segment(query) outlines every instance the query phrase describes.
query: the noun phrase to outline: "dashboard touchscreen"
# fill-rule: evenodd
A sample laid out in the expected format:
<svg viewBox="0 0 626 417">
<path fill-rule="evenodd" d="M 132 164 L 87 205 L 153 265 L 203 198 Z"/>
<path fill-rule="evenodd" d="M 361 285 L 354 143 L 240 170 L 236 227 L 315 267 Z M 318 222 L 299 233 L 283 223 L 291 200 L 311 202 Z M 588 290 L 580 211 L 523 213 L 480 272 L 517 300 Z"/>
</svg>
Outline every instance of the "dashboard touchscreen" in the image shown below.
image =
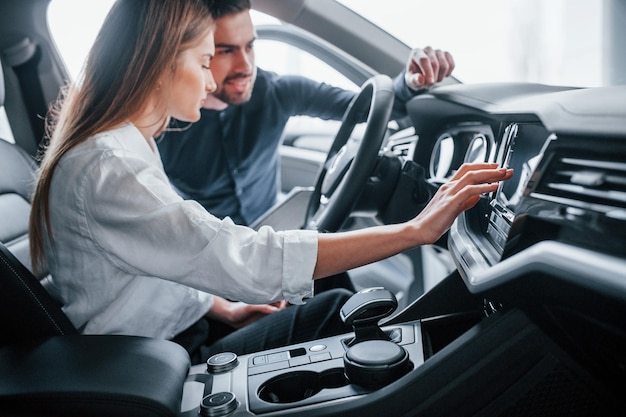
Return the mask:
<svg viewBox="0 0 626 417">
<path fill-rule="evenodd" d="M 513 210 L 514 206 L 518 203 L 529 180 L 531 175 L 540 159 L 542 149 L 547 139 L 547 133 L 543 127 L 535 125 L 531 125 L 516 124 L 510 126 L 507 139 L 503 144 L 500 162 L 503 167 L 514 169 L 513 177 L 507 181 L 502 182 L 496 194 L 496 202 L 509 210 Z"/>
<path fill-rule="evenodd" d="M 512 168 L 514 172 L 512 178 L 501 183 L 491 203 L 493 209 L 490 218 L 489 227 L 486 232 L 501 254 L 515 215 L 515 207 L 519 202 L 528 183 L 541 157 L 544 146 L 549 138 L 549 134 L 543 126 L 530 124 L 511 124 L 506 128 L 498 153 L 498 161 L 503 167 Z"/>
</svg>

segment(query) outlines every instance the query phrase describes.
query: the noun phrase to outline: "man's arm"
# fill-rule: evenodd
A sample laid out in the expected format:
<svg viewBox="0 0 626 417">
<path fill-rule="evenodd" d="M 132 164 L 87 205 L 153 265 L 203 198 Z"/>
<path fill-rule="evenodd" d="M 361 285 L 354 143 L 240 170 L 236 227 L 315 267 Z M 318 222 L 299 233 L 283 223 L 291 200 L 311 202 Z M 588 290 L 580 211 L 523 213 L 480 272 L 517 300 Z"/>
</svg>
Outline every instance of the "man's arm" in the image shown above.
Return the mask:
<svg viewBox="0 0 626 417">
<path fill-rule="evenodd" d="M 303 115 L 330 120 L 341 120 L 349 104 L 355 96 L 354 92 L 323 83 L 319 83 L 301 76 L 278 76 L 274 74 L 274 80 L 279 100 L 285 111 L 292 115 Z M 429 46 L 425 48 L 415 48 L 410 53 L 404 70 L 394 78 L 395 101 L 391 119 L 398 119 L 406 116 L 405 104 L 409 100 L 450 75 L 454 69 L 455 65 L 452 55 L 448 52 L 433 48 Z"/>
</svg>

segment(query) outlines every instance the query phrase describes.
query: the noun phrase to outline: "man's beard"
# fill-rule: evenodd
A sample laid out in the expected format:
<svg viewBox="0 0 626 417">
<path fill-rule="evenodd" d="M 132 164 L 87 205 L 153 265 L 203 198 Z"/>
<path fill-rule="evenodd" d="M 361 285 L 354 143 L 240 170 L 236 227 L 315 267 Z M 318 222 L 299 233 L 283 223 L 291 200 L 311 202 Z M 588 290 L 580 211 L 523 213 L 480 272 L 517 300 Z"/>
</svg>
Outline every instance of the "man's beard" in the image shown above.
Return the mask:
<svg viewBox="0 0 626 417">
<path fill-rule="evenodd" d="M 242 92 L 230 92 L 225 86 L 228 80 L 225 81 L 221 88 L 216 91 L 212 93 L 216 98 L 229 105 L 240 105 L 245 103 L 249 101 L 251 97 L 256 77 L 254 75 L 249 86 Z"/>
</svg>

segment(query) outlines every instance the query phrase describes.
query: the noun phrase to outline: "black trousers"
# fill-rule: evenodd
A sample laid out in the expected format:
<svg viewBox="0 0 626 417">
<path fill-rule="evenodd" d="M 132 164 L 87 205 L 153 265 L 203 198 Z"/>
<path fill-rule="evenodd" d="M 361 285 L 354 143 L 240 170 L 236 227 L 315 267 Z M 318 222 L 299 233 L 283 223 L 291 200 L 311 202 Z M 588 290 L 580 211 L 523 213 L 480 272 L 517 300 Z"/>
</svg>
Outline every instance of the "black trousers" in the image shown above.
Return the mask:
<svg viewBox="0 0 626 417">
<path fill-rule="evenodd" d="M 339 313 L 341 307 L 354 292 L 343 288 L 327 289 L 307 300 L 305 305 L 292 305 L 282 310 L 264 317 L 240 329 L 235 330 L 213 320 L 202 319 L 174 338 L 173 341 L 184 347 L 190 355 L 192 364 L 204 363 L 212 355 L 222 352 L 231 352 L 242 355 L 350 332 L 352 329 L 345 325 L 340 318 Z"/>
</svg>

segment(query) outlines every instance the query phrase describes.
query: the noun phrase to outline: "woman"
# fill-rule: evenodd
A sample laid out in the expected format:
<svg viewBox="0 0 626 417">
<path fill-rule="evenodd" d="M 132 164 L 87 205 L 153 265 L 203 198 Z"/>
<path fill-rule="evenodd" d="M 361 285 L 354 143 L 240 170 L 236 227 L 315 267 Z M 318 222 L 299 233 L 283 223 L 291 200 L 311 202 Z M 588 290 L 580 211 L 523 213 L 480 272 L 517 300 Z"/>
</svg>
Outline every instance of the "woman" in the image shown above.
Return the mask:
<svg viewBox="0 0 626 417">
<path fill-rule="evenodd" d="M 41 268 L 45 261 L 63 299 L 65 312 L 79 330 L 85 333 L 131 334 L 172 339 L 186 347 L 196 364 L 217 351 L 228 350 L 241 354 L 344 332 L 336 313 L 348 294 L 328 291 L 299 306 L 290 307 L 270 315 L 213 344 L 207 341 L 207 330 L 200 324 L 204 316 L 222 316 L 230 307 L 225 298 L 253 304 L 285 300 L 298 305 L 312 293 L 312 281 L 388 257 L 415 246 L 434 242 L 446 231 L 459 213 L 477 203 L 480 194 L 496 190 L 498 181 L 508 178 L 512 173 L 489 164 L 465 166 L 437 194 L 419 216 L 409 222 L 347 233 L 321 234 L 311 231 L 275 232 L 267 227 L 256 232 L 212 216 L 194 201 L 183 201 L 167 182 L 154 140 L 164 129 L 170 117 L 189 122 L 198 121 L 205 96 L 216 88 L 209 67 L 214 50 L 212 21 L 203 0 L 118 0 L 108 15 L 91 50 L 80 81 L 69 90 L 55 121 L 49 125 L 50 142 L 42 161 L 30 219 L 31 251 L 35 267 Z M 268 313 L 266 304 L 246 316 L 246 321 Z"/>
</svg>

